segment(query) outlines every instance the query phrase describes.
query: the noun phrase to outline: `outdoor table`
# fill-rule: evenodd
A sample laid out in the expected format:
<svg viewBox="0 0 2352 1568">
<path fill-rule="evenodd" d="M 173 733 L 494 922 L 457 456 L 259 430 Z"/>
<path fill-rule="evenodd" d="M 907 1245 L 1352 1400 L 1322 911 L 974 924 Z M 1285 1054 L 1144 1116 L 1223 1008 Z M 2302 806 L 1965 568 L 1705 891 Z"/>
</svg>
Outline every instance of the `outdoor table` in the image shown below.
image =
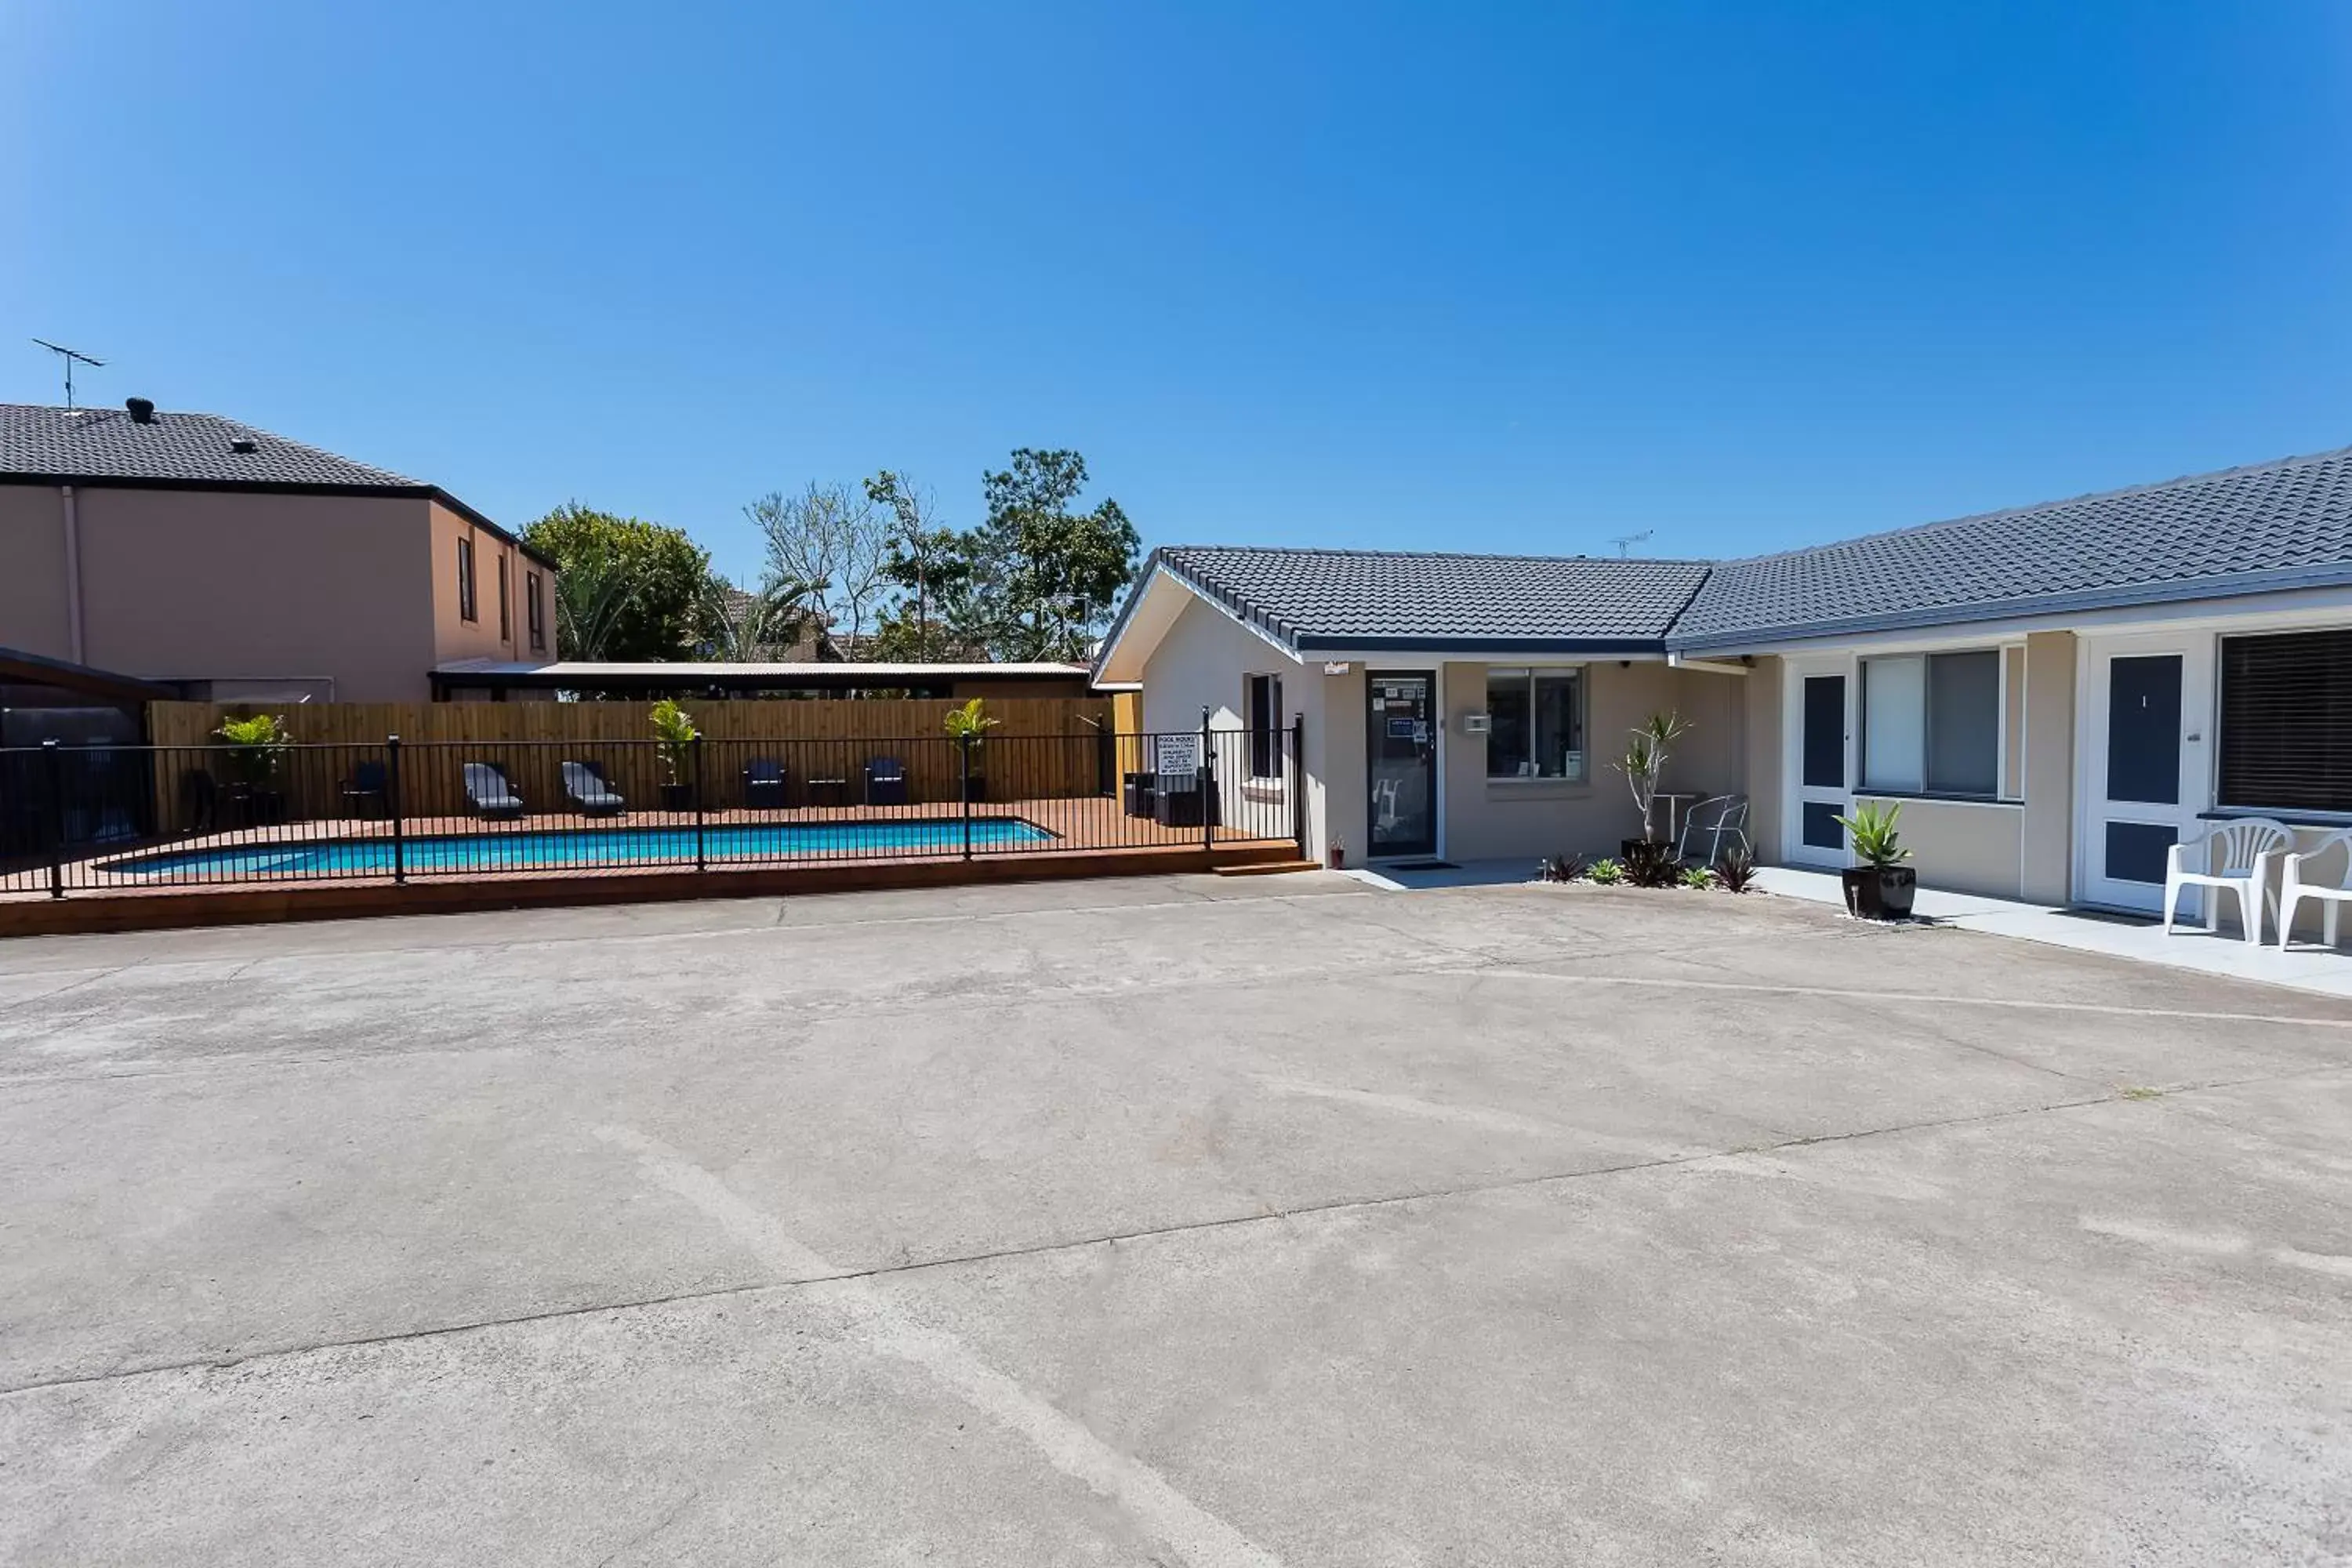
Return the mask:
<svg viewBox="0 0 2352 1568">
<path fill-rule="evenodd" d="M 840 805 L 845 803 L 848 780 L 838 777 L 812 777 L 807 781 L 808 799 L 812 805 Z"/>
<path fill-rule="evenodd" d="M 1680 820 L 1685 809 L 1707 798 L 1705 795 L 1696 792 L 1661 792 L 1653 796 L 1654 801 L 1665 806 L 1667 815 L 1665 840 L 1669 843 L 1679 844 L 1680 835 Z"/>
</svg>

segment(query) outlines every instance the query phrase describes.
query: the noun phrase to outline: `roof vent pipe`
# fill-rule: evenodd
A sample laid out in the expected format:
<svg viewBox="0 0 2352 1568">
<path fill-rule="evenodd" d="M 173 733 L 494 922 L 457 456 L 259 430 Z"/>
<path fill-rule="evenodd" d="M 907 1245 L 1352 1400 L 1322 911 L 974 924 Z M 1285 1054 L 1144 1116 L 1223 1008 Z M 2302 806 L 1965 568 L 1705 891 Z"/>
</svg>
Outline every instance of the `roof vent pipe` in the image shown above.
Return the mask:
<svg viewBox="0 0 2352 1568">
<path fill-rule="evenodd" d="M 152 424 L 155 405 L 152 400 L 140 397 L 126 398 L 125 405 L 133 423 Z"/>
</svg>

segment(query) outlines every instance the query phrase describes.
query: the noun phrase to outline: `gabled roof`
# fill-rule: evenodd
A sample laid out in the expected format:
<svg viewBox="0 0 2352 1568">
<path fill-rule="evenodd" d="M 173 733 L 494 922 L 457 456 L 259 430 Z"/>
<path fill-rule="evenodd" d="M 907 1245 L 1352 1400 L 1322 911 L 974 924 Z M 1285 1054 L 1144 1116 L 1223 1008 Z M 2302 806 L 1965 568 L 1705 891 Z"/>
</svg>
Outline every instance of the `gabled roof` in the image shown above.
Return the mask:
<svg viewBox="0 0 2352 1568">
<path fill-rule="evenodd" d="M 125 410 L 0 404 L 0 483 L 94 484 L 142 488 L 361 495 L 435 500 L 552 567 L 508 531 L 437 486 L 352 459 L 215 415 L 157 409 L 145 423 Z"/>
<path fill-rule="evenodd" d="M 2352 583 L 2352 447 L 2323 453 L 1912 528 L 1718 565 L 1667 638 L 1676 649 L 1727 649 L 1798 638 L 1935 626 Z"/>
<path fill-rule="evenodd" d="M 1296 653 L 1351 649 L 1517 653 L 1653 650 L 1704 580 L 1707 566 L 1693 562 L 1171 545 L 1154 552 L 1144 574 L 1160 567 Z"/>
</svg>

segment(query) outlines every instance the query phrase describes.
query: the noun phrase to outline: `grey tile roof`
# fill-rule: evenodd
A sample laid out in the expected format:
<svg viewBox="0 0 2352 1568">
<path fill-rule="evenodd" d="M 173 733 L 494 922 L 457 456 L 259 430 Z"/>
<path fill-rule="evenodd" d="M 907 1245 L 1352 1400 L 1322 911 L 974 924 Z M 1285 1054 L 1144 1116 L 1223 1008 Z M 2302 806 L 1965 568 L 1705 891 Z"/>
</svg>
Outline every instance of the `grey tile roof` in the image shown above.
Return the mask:
<svg viewBox="0 0 2352 1568">
<path fill-rule="evenodd" d="M 1171 546 L 1156 551 L 1145 572 L 1158 564 L 1298 652 L 1340 648 L 1524 651 L 1654 648 L 1706 575 L 1706 563 L 1696 562 L 1364 552 L 1237 547 Z"/>
<path fill-rule="evenodd" d="M 37 405 L 0 405 L 0 474 L 37 475 L 45 478 L 231 484 L 382 488 L 424 490 L 423 482 L 210 414 L 156 410 L 151 424 L 138 424 L 125 409 L 67 409 Z M 232 443 L 249 440 L 254 450 L 239 453 Z"/>
<path fill-rule="evenodd" d="M 556 563 L 443 489 L 394 471 L 368 465 L 216 415 L 156 409 L 150 423 L 138 423 L 126 409 L 67 409 L 53 406 L 0 404 L 0 482 L 88 482 L 141 487 L 347 492 L 371 491 L 436 500 L 552 569 Z M 236 449 L 249 441 L 251 452 Z"/>
<path fill-rule="evenodd" d="M 1718 565 L 1667 639 L 1675 647 L 1728 648 L 1786 638 L 1913 627 L 2352 582 L 2352 447 L 2328 452 L 1932 524 Z"/>
</svg>

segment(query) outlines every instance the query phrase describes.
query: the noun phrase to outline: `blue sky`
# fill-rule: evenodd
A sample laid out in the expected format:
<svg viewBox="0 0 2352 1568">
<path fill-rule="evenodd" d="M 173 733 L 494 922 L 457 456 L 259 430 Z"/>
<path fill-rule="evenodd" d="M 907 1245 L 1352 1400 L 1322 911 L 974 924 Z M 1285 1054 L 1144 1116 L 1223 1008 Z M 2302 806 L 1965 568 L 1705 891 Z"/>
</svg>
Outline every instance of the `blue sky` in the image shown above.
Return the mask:
<svg viewBox="0 0 2352 1568">
<path fill-rule="evenodd" d="M 546 5 L 14 0 L 0 9 L 1 401 L 56 401 L 54 365 L 22 339 L 56 337 L 109 358 L 84 395 L 220 412 L 438 482 L 509 524 L 568 498 L 686 525 L 739 574 L 758 561 L 741 504 L 766 490 L 898 467 L 931 485 L 954 523 L 976 521 L 980 472 L 1018 444 L 1076 447 L 1148 540 L 1595 552 L 1645 529 L 1651 554 L 1736 554 L 2352 443 L 2352 5 L 2312 4 L 1311 5 Z"/>
</svg>

